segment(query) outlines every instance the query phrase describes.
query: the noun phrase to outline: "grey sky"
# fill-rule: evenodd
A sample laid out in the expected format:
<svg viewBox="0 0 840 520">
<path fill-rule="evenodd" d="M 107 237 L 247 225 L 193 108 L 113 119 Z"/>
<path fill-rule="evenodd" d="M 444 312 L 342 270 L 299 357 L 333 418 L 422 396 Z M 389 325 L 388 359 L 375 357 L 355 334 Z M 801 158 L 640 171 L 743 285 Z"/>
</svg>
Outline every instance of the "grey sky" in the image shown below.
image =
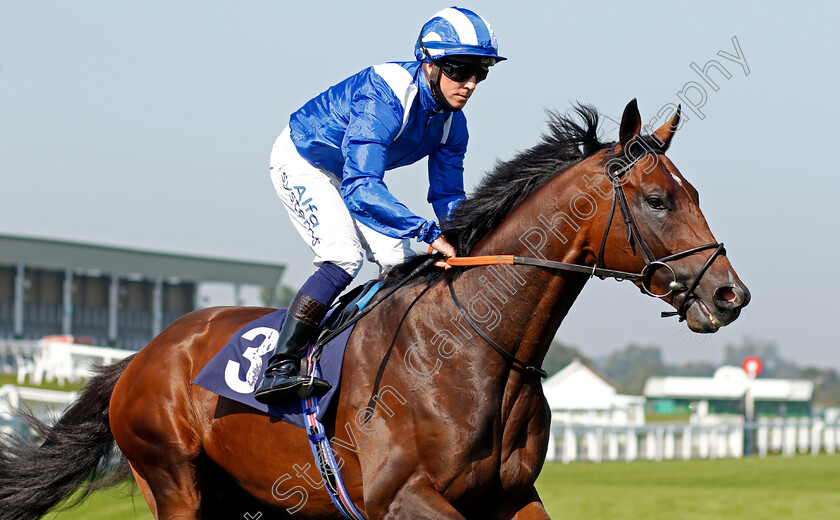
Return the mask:
<svg viewBox="0 0 840 520">
<path fill-rule="evenodd" d="M 287 284 L 297 287 L 312 272 L 310 252 L 293 230 L 270 184 L 267 165 L 270 146 L 292 112 L 316 93 L 370 64 L 410 58 L 419 27 L 434 11 L 452 4 L 372 2 L 7 2 L 0 4 L 0 171 L 4 196 L 0 209 L 0 232 L 175 252 L 289 263 Z M 837 91 L 838 7 L 834 4 L 703 3 L 545 2 L 514 3 L 499 0 L 465 3 L 492 22 L 507 61 L 494 68 L 466 108 L 472 138 L 465 167 L 468 191 L 493 164 L 535 144 L 545 128 L 544 108 L 566 111 L 575 100 L 591 103 L 616 120 L 627 102 L 636 96 L 645 122 L 690 82 L 702 83 L 707 94 L 702 119 L 692 112 L 668 155 L 701 193 L 701 206 L 717 238 L 725 243 L 732 263 L 754 295 L 739 321 L 711 336 L 692 335 L 683 324 L 657 317 L 666 305 L 642 295 L 630 285 L 600 280 L 589 284 L 557 335 L 596 357 L 633 341 L 661 345 L 668 360 L 719 359 L 722 346 L 746 336 L 777 342 L 784 356 L 800 363 L 840 367 L 835 349 L 840 328 L 834 301 L 840 282 L 830 273 L 839 254 L 836 205 L 840 186 L 831 156 L 840 115 Z M 425 163 L 390 172 L 385 181 L 408 206 L 427 217 Z M 716 93 L 689 67 L 715 58 L 732 76 L 710 73 L 720 88 Z M 750 71 L 717 55 L 720 50 L 733 54 L 732 36 L 739 41 Z M 618 127 L 608 122 L 604 136 L 614 140 Z"/>
</svg>

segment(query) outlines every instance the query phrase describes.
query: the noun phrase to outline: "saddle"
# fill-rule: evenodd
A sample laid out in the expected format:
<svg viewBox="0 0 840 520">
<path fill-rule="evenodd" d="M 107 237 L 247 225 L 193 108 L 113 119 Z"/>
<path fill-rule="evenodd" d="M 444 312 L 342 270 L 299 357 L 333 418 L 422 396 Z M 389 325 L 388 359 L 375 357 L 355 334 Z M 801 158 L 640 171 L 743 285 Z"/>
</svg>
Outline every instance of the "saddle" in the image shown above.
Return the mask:
<svg viewBox="0 0 840 520">
<path fill-rule="evenodd" d="M 347 293 L 341 296 L 334 307 L 329 311 L 319 326 L 319 329 L 315 336 L 316 338 L 315 345 L 321 345 L 322 339 L 341 330 L 347 324 L 362 310 L 364 309 L 371 300 L 383 286 L 383 282 L 375 280 L 371 280 L 352 289 Z"/>
</svg>

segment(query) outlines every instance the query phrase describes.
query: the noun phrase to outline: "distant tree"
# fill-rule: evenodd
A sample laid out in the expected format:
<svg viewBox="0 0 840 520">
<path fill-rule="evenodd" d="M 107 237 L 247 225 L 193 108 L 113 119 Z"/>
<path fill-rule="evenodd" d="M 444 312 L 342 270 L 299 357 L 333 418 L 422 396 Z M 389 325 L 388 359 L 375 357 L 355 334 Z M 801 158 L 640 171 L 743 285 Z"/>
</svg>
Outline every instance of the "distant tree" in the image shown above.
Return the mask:
<svg viewBox="0 0 840 520">
<path fill-rule="evenodd" d="M 823 369 L 811 367 L 801 368 L 799 377 L 811 380 L 815 383 L 814 398 L 814 404 L 820 406 L 840 406 L 840 376 L 835 369 Z"/>
<path fill-rule="evenodd" d="M 648 377 L 663 375 L 664 365 L 662 361 L 661 350 L 659 346 L 642 346 L 630 343 L 625 349 L 611 353 L 602 367 L 605 374 L 617 384 L 622 393 L 641 395 Z"/>
<path fill-rule="evenodd" d="M 575 359 L 580 359 L 583 363 L 594 367 L 595 365 L 590 359 L 579 351 L 576 347 L 570 346 L 556 340 L 553 340 L 549 349 L 543 362 L 542 368 L 548 373 L 549 377 L 565 367 Z"/>
<path fill-rule="evenodd" d="M 265 306 L 279 308 L 287 308 L 297 292 L 297 290 L 285 285 L 279 288 L 276 292 L 271 289 L 264 288 L 261 294 L 261 298 Z"/>
<path fill-rule="evenodd" d="M 719 365 L 709 362 L 689 362 L 678 365 L 667 365 L 662 362 L 661 349 L 656 346 L 642 346 L 631 344 L 621 350 L 615 351 L 605 358 L 598 359 L 598 365 L 605 375 L 618 385 L 622 393 L 641 394 L 648 377 L 655 376 L 711 377 Z M 761 378 L 809 379 L 815 383 L 814 404 L 818 406 L 840 406 L 840 374 L 834 369 L 803 367 L 782 358 L 775 343 L 770 341 L 745 338 L 738 344 L 731 344 L 726 347 L 723 364 L 728 365 L 740 366 L 746 357 L 755 356 L 762 360 L 763 367 Z"/>
<path fill-rule="evenodd" d="M 758 357 L 761 361 L 763 366 L 761 377 L 780 378 L 794 378 L 799 377 L 800 368 L 794 363 L 782 359 L 774 342 L 746 337 L 738 344 L 727 345 L 725 349 L 724 364 L 728 365 L 741 366 L 744 359 L 750 356 Z"/>
<path fill-rule="evenodd" d="M 664 375 L 671 376 L 698 377 L 712 377 L 717 367 L 714 363 L 703 361 L 694 361 L 690 362 L 686 362 L 679 365 L 666 365 L 663 369 Z"/>
</svg>

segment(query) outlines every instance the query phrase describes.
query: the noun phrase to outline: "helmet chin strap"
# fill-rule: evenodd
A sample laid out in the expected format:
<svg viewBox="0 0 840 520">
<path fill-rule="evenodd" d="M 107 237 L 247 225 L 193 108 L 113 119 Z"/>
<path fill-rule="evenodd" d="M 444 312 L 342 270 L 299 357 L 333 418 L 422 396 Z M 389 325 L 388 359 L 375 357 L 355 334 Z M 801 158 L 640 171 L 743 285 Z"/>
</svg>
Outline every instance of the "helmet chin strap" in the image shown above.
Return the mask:
<svg viewBox="0 0 840 520">
<path fill-rule="evenodd" d="M 446 99 L 440 87 L 440 84 L 442 72 L 439 66 L 438 67 L 433 61 L 431 64 L 431 70 L 429 74 L 429 80 L 433 97 L 440 107 L 442 109 L 449 112 L 456 112 L 462 109 L 453 107 Z"/>
</svg>

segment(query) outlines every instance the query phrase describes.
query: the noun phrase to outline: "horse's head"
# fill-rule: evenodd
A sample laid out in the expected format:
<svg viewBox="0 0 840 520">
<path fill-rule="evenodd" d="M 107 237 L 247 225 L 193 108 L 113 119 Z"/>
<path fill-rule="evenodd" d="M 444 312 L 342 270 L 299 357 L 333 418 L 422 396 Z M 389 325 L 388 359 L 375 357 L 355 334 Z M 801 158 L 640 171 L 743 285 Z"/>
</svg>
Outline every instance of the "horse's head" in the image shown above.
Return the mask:
<svg viewBox="0 0 840 520">
<path fill-rule="evenodd" d="M 618 143 L 606 144 L 597 139 L 599 115 L 593 107 L 578 106 L 575 112 L 583 121 L 553 113 L 543 142 L 498 165 L 480 182 L 472 196 L 463 201 L 443 224 L 445 234 L 461 256 L 482 257 L 451 261 L 450 265 L 471 266 L 497 262 L 501 254 L 508 257 L 505 262 L 540 267 L 531 273 L 535 293 L 522 296 L 536 300 L 551 313 L 551 328 L 559 324 L 588 279 L 583 274 L 632 280 L 645 291 L 670 303 L 694 332 L 713 332 L 736 319 L 751 296 L 732 268 L 721 244 L 716 242 L 699 208 L 697 192 L 665 155 L 680 121 L 679 111 L 651 135 L 640 135 L 641 118 L 634 99 L 624 111 Z M 444 276 L 443 272 L 431 273 L 424 281 L 461 276 L 461 269 Z M 478 283 L 490 284 L 487 273 L 476 272 Z M 417 262 L 407 263 L 404 271 L 394 271 L 396 277 L 416 267 Z M 571 271 L 578 276 L 561 276 Z M 504 304 L 508 297 L 497 299 Z"/>
<path fill-rule="evenodd" d="M 605 174 L 612 180 L 615 205 L 613 218 L 604 214 L 605 239 L 602 259 L 605 267 L 645 273 L 647 278 L 636 283 L 645 291 L 661 297 L 673 306 L 692 331 L 710 333 L 735 320 L 750 300 L 750 293 L 734 271 L 721 244 L 717 243 L 699 207 L 698 193 L 665 154 L 678 127 L 680 116 L 679 108 L 671 119 L 649 136 L 640 136 L 641 118 L 634 98 L 625 109 L 620 126 L 618 143 L 612 148 L 601 151 Z"/>
</svg>

